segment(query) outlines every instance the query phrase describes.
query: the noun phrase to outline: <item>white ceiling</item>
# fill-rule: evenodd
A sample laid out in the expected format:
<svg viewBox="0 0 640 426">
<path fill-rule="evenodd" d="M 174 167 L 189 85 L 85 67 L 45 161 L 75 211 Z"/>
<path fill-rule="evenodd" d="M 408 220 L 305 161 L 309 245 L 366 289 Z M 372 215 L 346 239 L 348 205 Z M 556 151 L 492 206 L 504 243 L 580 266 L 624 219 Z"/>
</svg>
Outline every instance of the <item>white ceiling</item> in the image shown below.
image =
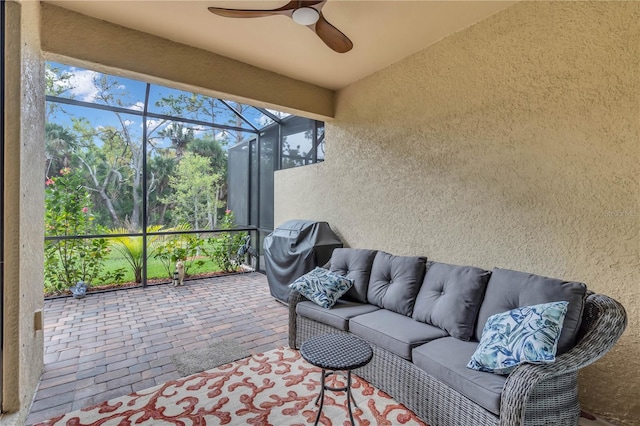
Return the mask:
<svg viewBox="0 0 640 426">
<path fill-rule="evenodd" d="M 331 89 L 339 89 L 406 57 L 511 5 L 515 1 L 433 1 L 329 0 L 321 9 L 326 19 L 350 38 L 355 46 L 350 52 L 342 54 L 332 51 L 310 30 L 293 22 L 289 17 L 283 16 L 243 19 L 219 17 L 207 11 L 208 6 L 251 9 L 271 9 L 287 4 L 287 0 L 275 1 L 271 0 L 253 1 L 238 0 L 228 1 L 141 0 L 127 1 L 85 0 L 81 1 L 51 0 L 49 3 L 97 18 L 209 51 L 293 78 Z"/>
</svg>

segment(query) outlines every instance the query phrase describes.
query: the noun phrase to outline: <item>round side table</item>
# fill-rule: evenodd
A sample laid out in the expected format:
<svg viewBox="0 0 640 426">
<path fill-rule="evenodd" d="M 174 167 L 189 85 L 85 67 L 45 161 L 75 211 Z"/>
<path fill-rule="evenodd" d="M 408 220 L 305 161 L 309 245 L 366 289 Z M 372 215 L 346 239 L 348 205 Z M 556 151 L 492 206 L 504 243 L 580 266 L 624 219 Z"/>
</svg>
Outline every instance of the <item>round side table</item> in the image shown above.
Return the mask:
<svg viewBox="0 0 640 426">
<path fill-rule="evenodd" d="M 342 333 L 336 333 L 317 336 L 310 338 L 301 345 L 300 352 L 303 358 L 309 363 L 322 369 L 320 393 L 315 401 L 315 405 L 320 404 L 314 425 L 318 424 L 324 404 L 324 394 L 326 390 L 337 392 L 346 390 L 347 396 L 347 406 L 351 424 L 355 426 L 351 406 L 351 400 L 358 408 L 351 392 L 351 371 L 364 366 L 369 363 L 373 356 L 372 348 L 367 342 L 350 334 Z M 346 371 L 346 386 L 338 388 L 326 385 L 326 378 L 341 371 Z"/>
</svg>

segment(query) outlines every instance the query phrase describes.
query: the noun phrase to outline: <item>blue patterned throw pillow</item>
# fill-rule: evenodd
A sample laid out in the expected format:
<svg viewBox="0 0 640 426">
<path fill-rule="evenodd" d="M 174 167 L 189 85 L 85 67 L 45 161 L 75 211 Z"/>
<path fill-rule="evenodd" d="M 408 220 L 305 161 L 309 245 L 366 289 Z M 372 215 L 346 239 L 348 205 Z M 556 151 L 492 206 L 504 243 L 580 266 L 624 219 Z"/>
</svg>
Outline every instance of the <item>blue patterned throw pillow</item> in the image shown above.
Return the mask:
<svg viewBox="0 0 640 426">
<path fill-rule="evenodd" d="M 562 301 L 523 307 L 489 317 L 484 327 L 480 342 L 467 367 L 476 370 L 501 374 L 508 374 L 522 363 L 542 364 L 554 362 L 557 349 L 558 342 L 567 310 L 568 302 Z"/>
<path fill-rule="evenodd" d="M 324 268 L 316 267 L 315 269 L 302 276 L 289 285 L 290 288 L 297 291 L 308 299 L 325 308 L 331 308 L 341 296 L 349 290 L 353 285 L 353 280 L 344 276 L 336 274 Z"/>
</svg>

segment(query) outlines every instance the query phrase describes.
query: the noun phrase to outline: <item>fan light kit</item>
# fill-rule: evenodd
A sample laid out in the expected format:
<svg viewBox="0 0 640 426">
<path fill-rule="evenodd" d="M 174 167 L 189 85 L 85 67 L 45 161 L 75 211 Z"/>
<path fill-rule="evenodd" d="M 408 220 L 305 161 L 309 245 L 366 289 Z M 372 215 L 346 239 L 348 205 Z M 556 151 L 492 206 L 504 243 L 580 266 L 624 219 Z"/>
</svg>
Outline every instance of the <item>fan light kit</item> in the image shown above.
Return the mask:
<svg viewBox="0 0 640 426">
<path fill-rule="evenodd" d="M 213 13 L 220 16 L 234 18 L 251 18 L 264 17 L 276 15 L 283 15 L 291 17 L 295 23 L 305 26 L 315 32 L 318 37 L 330 48 L 336 52 L 341 53 L 345 53 L 349 51 L 353 48 L 353 44 L 349 38 L 326 20 L 321 10 L 328 0 L 313 0 L 309 1 L 301 0 L 294 0 L 277 9 L 267 10 L 231 9 L 213 7 L 209 7 L 208 10 Z"/>
<path fill-rule="evenodd" d="M 318 21 L 320 16 L 317 10 L 313 8 L 309 7 L 302 7 L 297 9 L 292 12 L 292 19 L 298 24 L 306 26 L 314 24 Z"/>
</svg>

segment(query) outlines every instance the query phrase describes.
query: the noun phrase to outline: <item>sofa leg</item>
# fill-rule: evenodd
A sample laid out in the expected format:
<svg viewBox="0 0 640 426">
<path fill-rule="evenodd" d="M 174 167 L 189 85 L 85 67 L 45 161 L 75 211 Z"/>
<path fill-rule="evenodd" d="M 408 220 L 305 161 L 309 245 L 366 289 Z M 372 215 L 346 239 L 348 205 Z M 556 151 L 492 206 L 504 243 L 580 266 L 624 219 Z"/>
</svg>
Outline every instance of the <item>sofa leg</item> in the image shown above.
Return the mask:
<svg viewBox="0 0 640 426">
<path fill-rule="evenodd" d="M 594 421 L 598 419 L 593 415 L 583 410 L 581 410 L 580 415 L 580 417 L 584 417 L 585 418 Z"/>
</svg>

